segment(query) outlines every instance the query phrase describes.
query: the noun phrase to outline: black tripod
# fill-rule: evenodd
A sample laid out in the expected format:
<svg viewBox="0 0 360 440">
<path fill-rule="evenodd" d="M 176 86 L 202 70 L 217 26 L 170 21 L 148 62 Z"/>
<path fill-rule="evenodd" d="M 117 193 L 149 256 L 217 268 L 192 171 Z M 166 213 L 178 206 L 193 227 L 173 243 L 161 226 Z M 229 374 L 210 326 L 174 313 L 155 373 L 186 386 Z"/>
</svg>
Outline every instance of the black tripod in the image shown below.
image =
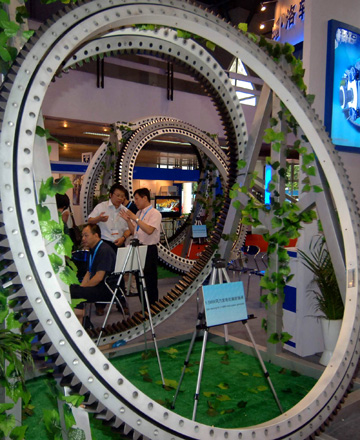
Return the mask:
<svg viewBox="0 0 360 440">
<path fill-rule="evenodd" d="M 99 345 L 103 330 L 105 329 L 109 314 L 112 306 L 114 302 L 117 297 L 117 294 L 120 289 L 120 284 L 126 270 L 128 262 L 130 262 L 130 267 L 129 271 L 132 271 L 134 260 L 136 258 L 137 265 L 137 269 L 139 273 L 139 282 L 142 289 L 143 298 L 145 299 L 146 307 L 148 313 L 150 326 L 155 349 L 156 353 L 163 386 L 165 386 L 165 384 L 157 343 L 153 325 L 150 306 L 148 298 L 146 284 L 142 266 L 140 258 L 139 249 L 139 240 L 135 238 L 131 240 L 128 253 L 126 255 L 122 269 L 119 273 L 119 276 L 114 290 L 110 289 L 113 295 L 108 309 L 96 344 Z"/>
<path fill-rule="evenodd" d="M 203 341 L 199 368 L 198 377 L 194 399 L 194 404 L 192 420 L 195 420 L 200 390 L 201 380 L 204 363 L 207 339 L 208 338 L 209 328 L 206 322 L 206 318 L 203 305 L 202 308 L 197 318 L 196 327 L 192 336 L 188 352 L 184 364 L 175 395 L 172 404 L 172 409 L 175 409 L 175 404 L 186 369 L 188 365 L 190 356 L 199 330 L 203 330 Z M 265 377 L 266 378 L 281 413 L 283 413 L 282 407 L 272 383 L 270 377 L 257 346 L 254 338 L 247 322 L 250 319 L 255 318 L 252 316 L 248 316 L 248 319 L 239 320 L 244 324 L 257 355 Z M 222 284 L 224 277 L 227 283 L 231 282 L 225 269 L 226 265 L 224 259 L 214 258 L 213 263 L 213 267 L 210 280 L 210 285 L 215 284 L 216 278 L 220 278 L 218 284 Z M 227 338 L 227 328 L 225 324 L 225 334 Z"/>
</svg>

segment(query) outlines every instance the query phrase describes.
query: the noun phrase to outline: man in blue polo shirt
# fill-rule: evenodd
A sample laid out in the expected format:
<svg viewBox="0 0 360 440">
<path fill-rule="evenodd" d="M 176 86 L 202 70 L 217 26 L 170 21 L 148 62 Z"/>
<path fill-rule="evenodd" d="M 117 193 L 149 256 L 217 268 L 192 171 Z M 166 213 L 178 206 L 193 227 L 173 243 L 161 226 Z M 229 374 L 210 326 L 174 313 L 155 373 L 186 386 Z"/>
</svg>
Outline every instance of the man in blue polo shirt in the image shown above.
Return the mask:
<svg viewBox="0 0 360 440">
<path fill-rule="evenodd" d="M 101 239 L 101 234 L 99 226 L 95 224 L 88 224 L 83 228 L 82 235 L 82 241 L 84 246 L 90 249 L 89 266 L 87 271 L 80 285 L 70 285 L 70 294 L 73 299 L 86 299 L 86 301 L 91 303 L 102 300 L 107 301 L 111 301 L 112 295 L 106 286 L 104 281 L 106 276 L 114 271 L 116 255 L 113 249 Z M 77 314 L 80 318 L 84 316 L 84 311 L 80 311 L 84 306 L 82 302 L 77 308 Z"/>
</svg>

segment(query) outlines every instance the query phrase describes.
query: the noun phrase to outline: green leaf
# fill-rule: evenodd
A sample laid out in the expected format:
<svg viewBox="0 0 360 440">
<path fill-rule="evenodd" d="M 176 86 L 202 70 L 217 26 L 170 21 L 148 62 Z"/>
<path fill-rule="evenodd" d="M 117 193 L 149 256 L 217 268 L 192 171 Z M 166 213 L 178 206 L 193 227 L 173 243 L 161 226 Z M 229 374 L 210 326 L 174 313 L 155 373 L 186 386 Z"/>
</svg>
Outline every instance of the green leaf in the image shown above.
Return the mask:
<svg viewBox="0 0 360 440">
<path fill-rule="evenodd" d="M 306 192 L 310 192 L 311 190 L 311 186 L 307 184 L 305 185 L 304 185 L 302 189 L 302 193 Z"/>
<path fill-rule="evenodd" d="M 277 118 L 272 117 L 271 119 L 270 117 L 270 126 L 273 127 L 277 125 L 278 123 L 279 122 Z"/>
<path fill-rule="evenodd" d="M 55 273 L 58 273 L 60 269 L 64 264 L 64 263 L 61 257 L 54 253 L 53 253 L 49 255 L 49 259 L 51 263 L 53 269 Z"/>
<path fill-rule="evenodd" d="M 233 207 L 238 210 L 242 209 L 241 208 L 241 204 L 239 200 L 235 200 L 233 203 Z"/>
<path fill-rule="evenodd" d="M 247 164 L 248 163 L 244 160 L 238 160 L 237 163 L 237 167 L 239 170 L 245 168 Z"/>
<path fill-rule="evenodd" d="M 207 40 L 205 45 L 206 45 L 207 48 L 213 51 L 215 51 L 216 47 L 216 44 L 208 40 Z"/>
<path fill-rule="evenodd" d="M 72 309 L 73 309 L 78 305 L 83 302 L 86 302 L 86 299 L 71 299 L 71 303 L 70 304 Z"/>
<path fill-rule="evenodd" d="M 277 344 L 278 343 L 280 339 L 279 340 L 279 335 L 277 333 L 273 333 L 273 335 L 272 333 L 268 339 L 268 342 L 273 344 Z"/>
<path fill-rule="evenodd" d="M 49 433 L 54 434 L 61 432 L 60 420 L 58 411 L 54 409 L 49 409 L 51 410 L 44 409 L 43 412 L 43 418 L 44 424 L 46 429 Z"/>
<path fill-rule="evenodd" d="M 14 403 L 0 403 L 0 414 L 2 414 L 11 409 L 14 407 Z"/>
<path fill-rule="evenodd" d="M 57 253 L 61 255 L 65 255 L 69 257 L 70 258 L 72 254 L 72 251 L 73 243 L 70 237 L 66 234 L 62 234 L 59 238 L 54 247 Z"/>
<path fill-rule="evenodd" d="M 50 220 L 46 221 L 41 221 L 39 222 L 41 231 L 44 238 L 50 242 L 55 240 L 59 238 L 63 233 L 63 226 L 59 223 L 54 220 Z"/>
<path fill-rule="evenodd" d="M 37 207 L 37 214 L 40 222 L 41 221 L 49 221 L 51 218 L 51 214 L 49 208 L 40 204 L 37 204 L 36 209 Z"/>
<path fill-rule="evenodd" d="M 279 161 L 275 161 L 275 162 L 271 164 L 271 166 L 273 170 L 277 170 L 279 168 L 280 164 L 280 163 Z"/>
<path fill-rule="evenodd" d="M 12 312 L 7 316 L 6 321 L 6 325 L 7 329 L 11 330 L 14 329 L 19 329 L 23 326 L 22 325 L 15 317 L 15 316 L 14 312 Z"/>
<path fill-rule="evenodd" d="M 0 46 L 0 56 L 3 61 L 7 62 L 11 61 L 12 58 L 10 53 L 8 49 L 6 47 L 2 46 Z"/>
<path fill-rule="evenodd" d="M 10 438 L 12 440 L 24 440 L 25 438 L 26 431 L 28 427 L 28 426 L 23 425 L 21 426 L 17 426 L 11 431 Z"/>
<path fill-rule="evenodd" d="M 12 415 L 2 415 L 0 418 L 0 427 L 5 437 L 8 437 L 12 430 L 15 428 L 16 424 L 15 416 L 11 414 Z"/>
<path fill-rule="evenodd" d="M 274 294 L 273 292 L 269 292 L 268 297 L 268 302 L 272 305 L 273 305 L 277 304 L 279 299 L 278 295 Z"/>
<path fill-rule="evenodd" d="M 71 409 L 69 405 L 65 404 L 63 405 L 63 409 L 65 424 L 66 430 L 68 431 L 70 430 L 72 426 L 76 425 L 76 422 Z"/>
<path fill-rule="evenodd" d="M 320 186 L 314 185 L 313 184 L 313 188 L 312 186 L 314 192 L 317 193 L 323 192 L 323 190 Z"/>
<path fill-rule="evenodd" d="M 61 194 L 65 194 L 67 190 L 73 187 L 73 185 L 69 177 L 62 176 L 55 184 L 53 177 L 49 177 L 46 181 L 41 183 L 40 190 L 39 201 L 44 202 L 47 196 L 54 197 L 57 193 Z"/>
<path fill-rule="evenodd" d="M 229 389 L 229 385 L 226 383 L 221 383 L 216 386 L 219 388 L 225 390 L 225 389 Z"/>
<path fill-rule="evenodd" d="M 271 220 L 271 224 L 274 229 L 278 228 L 282 226 L 282 222 L 281 218 L 277 217 L 273 217 Z"/>
<path fill-rule="evenodd" d="M 7 21 L 1 20 L 0 23 L 0 27 L 2 27 L 4 32 L 6 36 L 11 37 L 15 37 L 17 33 L 20 28 L 20 25 L 16 23 L 11 21 Z"/>
<path fill-rule="evenodd" d="M 280 152 L 281 147 L 281 143 L 277 142 L 273 142 L 271 146 L 272 150 L 278 153 Z"/>
<path fill-rule="evenodd" d="M 257 390 L 261 392 L 263 391 L 267 391 L 268 389 L 268 387 L 264 385 L 259 385 L 258 387 L 257 385 Z"/>
<path fill-rule="evenodd" d="M 177 389 L 178 383 L 176 380 L 168 379 L 164 378 L 165 386 L 166 386 L 172 389 Z M 159 384 L 162 384 L 162 381 L 158 381 L 155 383 Z"/>
<path fill-rule="evenodd" d="M 248 24 L 246 23 L 239 23 L 238 25 L 238 29 L 243 32 L 246 33 L 248 30 Z"/>
<path fill-rule="evenodd" d="M 178 350 L 172 347 L 168 349 L 166 349 L 162 350 L 166 353 L 173 355 L 173 354 L 177 354 L 178 352 Z"/>
<path fill-rule="evenodd" d="M 68 285 L 75 284 L 80 284 L 76 274 L 70 267 L 66 266 L 65 266 L 64 270 L 60 272 L 59 276 L 62 281 L 66 284 Z M 83 302 L 84 301 L 80 301 L 78 304 L 81 302 Z M 72 304 L 74 300 L 72 300 Z"/>
<path fill-rule="evenodd" d="M 220 401 L 228 401 L 233 400 L 227 395 L 217 395 L 216 399 Z"/>
<path fill-rule="evenodd" d="M 281 335 L 280 339 L 282 343 L 283 344 L 284 344 L 290 340 L 292 339 L 292 335 L 290 335 L 290 334 L 286 332 L 282 332 Z"/>
<path fill-rule="evenodd" d="M 60 398 L 67 403 L 72 405 L 76 407 L 78 407 L 81 405 L 85 398 L 85 396 L 78 395 L 76 394 L 75 394 L 67 396 L 63 395 L 62 394 Z"/>
<path fill-rule="evenodd" d="M 183 30 L 177 29 L 177 35 L 179 38 L 188 39 L 192 37 L 192 34 L 189 32 Z"/>
<path fill-rule="evenodd" d="M 306 99 L 309 104 L 313 104 L 313 103 L 315 99 L 315 95 L 311 94 L 307 94 L 309 95 L 306 95 Z"/>
<path fill-rule="evenodd" d="M 203 392 L 203 394 L 204 396 L 209 398 L 212 397 L 216 396 L 216 393 L 214 392 Z"/>
</svg>

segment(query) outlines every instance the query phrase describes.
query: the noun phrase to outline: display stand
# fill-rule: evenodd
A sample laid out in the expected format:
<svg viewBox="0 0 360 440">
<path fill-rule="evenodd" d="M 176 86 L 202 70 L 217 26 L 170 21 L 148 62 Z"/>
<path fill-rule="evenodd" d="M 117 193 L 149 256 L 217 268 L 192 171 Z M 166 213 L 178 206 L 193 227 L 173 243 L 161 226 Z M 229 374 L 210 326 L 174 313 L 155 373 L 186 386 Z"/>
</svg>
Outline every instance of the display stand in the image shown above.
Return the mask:
<svg viewBox="0 0 360 440">
<path fill-rule="evenodd" d="M 207 229 L 205 224 L 204 226 L 200 220 L 196 220 L 194 225 L 192 225 L 192 231 L 190 244 L 189 249 L 187 254 L 187 258 L 189 258 L 194 239 L 199 239 L 199 244 L 201 244 L 201 239 L 203 239 L 207 238 Z"/>
<path fill-rule="evenodd" d="M 120 288 L 120 284 L 125 272 L 131 272 L 138 271 L 140 284 L 142 288 L 143 298 L 145 299 L 146 307 L 148 313 L 150 326 L 160 372 L 163 386 L 165 386 L 164 378 L 161 363 L 152 319 L 150 306 L 148 298 L 146 285 L 143 270 L 144 260 L 141 261 L 139 250 L 139 239 L 132 239 L 127 253 L 125 256 L 121 271 L 117 273 L 119 274 L 115 289 L 111 291 L 113 295 L 96 344 L 99 345 L 101 337 L 106 325 L 111 308 L 115 300 L 116 295 Z M 120 265 L 117 260 L 116 268 Z"/>
<path fill-rule="evenodd" d="M 203 329 L 203 340 L 196 389 L 194 399 L 194 404 L 192 420 L 195 420 L 200 390 L 201 380 L 204 363 L 207 339 L 210 327 L 226 324 L 233 322 L 242 322 L 247 331 L 258 358 L 264 374 L 264 376 L 267 380 L 276 402 L 281 413 L 283 413 L 282 407 L 272 383 L 270 377 L 257 346 L 254 338 L 248 324 L 248 320 L 254 318 L 254 316 L 248 316 L 247 313 L 245 296 L 242 282 L 231 283 L 225 269 L 225 259 L 213 259 L 213 269 L 211 275 L 211 281 L 215 282 L 217 275 L 221 281 L 220 284 L 211 284 L 203 287 L 204 306 L 198 315 L 196 327 L 194 331 L 178 385 L 172 404 L 172 409 L 175 409 L 175 404 L 196 338 L 198 331 Z M 227 284 L 222 284 L 222 275 L 225 279 Z"/>
</svg>

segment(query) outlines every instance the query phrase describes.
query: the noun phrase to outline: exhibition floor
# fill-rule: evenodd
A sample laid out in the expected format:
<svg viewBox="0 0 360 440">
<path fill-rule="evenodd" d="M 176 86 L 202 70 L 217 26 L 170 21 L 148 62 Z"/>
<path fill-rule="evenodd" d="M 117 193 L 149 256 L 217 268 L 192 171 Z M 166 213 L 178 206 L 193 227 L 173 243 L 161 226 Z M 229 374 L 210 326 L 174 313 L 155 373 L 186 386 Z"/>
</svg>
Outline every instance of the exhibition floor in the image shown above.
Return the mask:
<svg viewBox="0 0 360 440">
<path fill-rule="evenodd" d="M 162 346 L 166 340 L 173 339 L 174 341 L 181 340 L 182 335 L 189 337 L 194 332 L 198 314 L 198 302 L 197 295 L 193 295 L 182 307 L 169 318 L 155 328 L 156 336 L 159 346 Z M 360 409 L 360 390 L 350 394 L 343 407 L 334 420 L 323 434 L 316 438 L 324 440 L 353 440 L 358 438 L 358 423 L 357 421 Z M 251 280 L 247 304 L 248 314 L 253 314 L 256 318 L 249 321 L 249 325 L 257 345 L 261 348 L 266 346 L 266 333 L 261 327 L 261 321 L 266 315 L 265 308 L 261 304 L 259 300 L 260 295 L 259 284 L 259 279 L 255 277 Z M 231 338 L 249 341 L 248 335 L 244 325 L 239 322 L 230 324 L 227 326 L 230 339 Z M 164 278 L 159 280 L 159 287 L 160 297 L 164 296 L 171 288 L 179 277 L 172 278 Z M 122 320 L 122 316 L 114 306 L 109 316 L 109 324 Z M 131 297 L 129 300 L 129 306 L 132 313 L 140 309 L 140 303 L 138 297 Z M 95 315 L 94 307 L 91 319 L 95 327 L 101 326 L 104 318 Z M 144 343 L 144 336 L 129 342 L 126 346 L 126 350 L 131 348 L 133 345 L 135 351 L 136 345 Z M 306 360 L 317 366 L 321 354 L 317 354 L 306 359 Z M 224 327 L 215 327 L 214 332 L 218 335 L 223 335 Z M 231 281 L 238 281 L 238 273 L 229 273 Z M 146 339 L 150 349 L 152 347 L 152 342 L 151 337 L 148 332 Z M 246 291 L 248 279 L 248 275 L 243 275 L 244 286 Z M 106 434 L 104 438 L 112 438 Z M 213 328 L 209 331 L 213 334 Z"/>
</svg>

